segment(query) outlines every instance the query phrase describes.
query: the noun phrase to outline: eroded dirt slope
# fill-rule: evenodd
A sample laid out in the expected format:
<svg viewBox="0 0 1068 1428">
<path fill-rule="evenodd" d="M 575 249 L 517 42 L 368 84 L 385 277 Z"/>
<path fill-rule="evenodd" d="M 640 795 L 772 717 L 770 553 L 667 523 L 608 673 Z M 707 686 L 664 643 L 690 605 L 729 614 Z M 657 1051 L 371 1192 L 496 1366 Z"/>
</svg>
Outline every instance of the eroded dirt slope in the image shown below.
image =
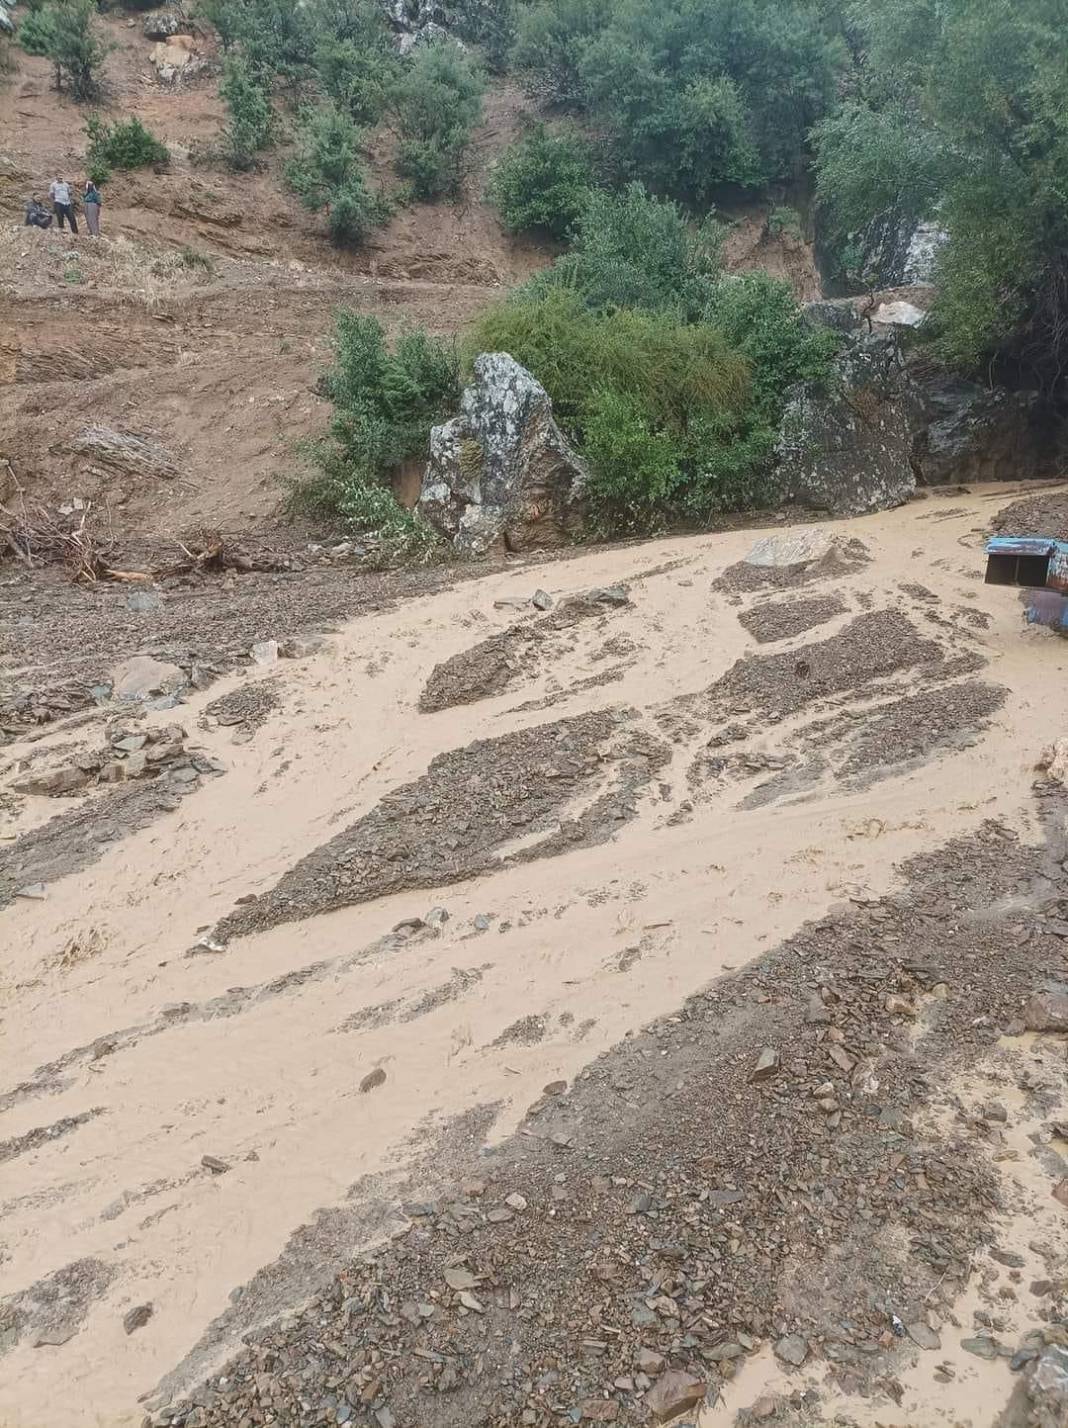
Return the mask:
<svg viewBox="0 0 1068 1428">
<path fill-rule="evenodd" d="M 1068 646 L 1023 624 L 1012 593 L 981 585 L 982 539 L 1005 495 L 939 497 L 831 529 L 844 556 L 764 584 L 739 576 L 752 531 L 673 539 L 450 580 L 383 577 L 360 610 L 316 576 L 300 619 L 301 576 L 245 577 L 256 598 L 220 590 L 197 649 L 197 602 L 178 589 L 135 617 L 123 602 L 71 594 L 82 637 L 38 671 L 29 627 L 20 631 L 2 762 L 5 962 L 2 973 L 0 1418 L 16 1428 L 155 1422 L 448 1425 L 650 1422 L 686 1374 L 701 1425 L 751 1420 L 991 1424 L 1012 1390 L 1008 1358 L 1059 1316 L 1068 1261 L 1054 1188 L 1065 1175 L 1063 1040 L 1023 1036 L 1022 1007 L 1065 967 L 1064 803 L 1035 761 L 1062 728 Z M 138 649 L 178 663 L 181 703 L 139 713 L 107 699 L 117 659 Z M 75 676 L 98 697 L 51 724 L 17 693 Z M 64 771 L 83 782 L 60 798 L 26 790 Z M 11 601 L 46 601 L 46 588 L 12 576 Z M 277 637 L 260 666 L 234 653 Z M 571 596 L 590 614 L 562 620 Z M 246 1334 L 252 1347 L 219 1377 Z"/>
</svg>

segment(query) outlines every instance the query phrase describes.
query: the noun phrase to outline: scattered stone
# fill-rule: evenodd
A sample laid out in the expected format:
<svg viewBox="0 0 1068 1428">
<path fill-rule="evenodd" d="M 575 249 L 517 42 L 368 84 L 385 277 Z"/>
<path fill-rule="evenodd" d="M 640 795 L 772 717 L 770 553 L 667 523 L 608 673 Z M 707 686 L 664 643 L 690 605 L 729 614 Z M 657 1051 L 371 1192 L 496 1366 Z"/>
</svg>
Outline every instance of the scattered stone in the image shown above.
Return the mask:
<svg viewBox="0 0 1068 1428">
<path fill-rule="evenodd" d="M 460 1304 L 469 1310 L 481 1314 L 485 1312 L 484 1306 L 474 1295 L 467 1291 L 461 1291 L 458 1296 Z"/>
<path fill-rule="evenodd" d="M 1035 1413 L 1034 1421 L 1039 1428 L 1061 1428 L 1068 1420 L 1068 1352 L 1065 1348 L 1055 1345 L 1049 1347 L 1041 1356 L 1027 1386 L 1027 1393 Z"/>
<path fill-rule="evenodd" d="M 805 1338 L 797 1334 L 791 1334 L 781 1338 L 774 1344 L 774 1354 L 782 1361 L 794 1367 L 800 1367 L 806 1361 L 809 1351 L 809 1347 Z"/>
<path fill-rule="evenodd" d="M 380 1087 L 386 1082 L 387 1076 L 386 1072 L 383 1068 L 379 1067 L 366 1075 L 360 1082 L 359 1088 L 360 1094 L 365 1094 Z"/>
<path fill-rule="evenodd" d="M 1060 990 L 1045 990 L 1034 993 L 1024 1008 L 1023 1018 L 1026 1029 L 1035 1032 L 1068 1032 L 1068 991 Z"/>
<path fill-rule="evenodd" d="M 249 651 L 250 657 L 254 663 L 263 666 L 270 666 L 278 661 L 280 650 L 279 642 L 273 639 L 260 641 L 253 644 Z"/>
<path fill-rule="evenodd" d="M 646 1396 L 645 1404 L 658 1422 L 664 1423 L 701 1404 L 706 1396 L 706 1381 L 690 1373 L 677 1369 L 668 1369 L 653 1385 Z"/>
<path fill-rule="evenodd" d="M 282 659 L 298 660 L 312 657 L 322 649 L 323 643 L 322 638 L 311 636 L 304 637 L 291 637 L 281 642 L 278 647 L 278 654 Z"/>
<path fill-rule="evenodd" d="M 763 1395 L 755 1401 L 749 1411 L 752 1419 L 759 1422 L 766 1421 L 774 1417 L 778 1410 L 778 1400 L 770 1395 Z"/>
<path fill-rule="evenodd" d="M 153 1304 L 141 1304 L 131 1309 L 124 1315 L 123 1326 L 126 1334 L 130 1335 L 148 1323 L 154 1313 Z"/>
<path fill-rule="evenodd" d="M 637 1361 L 641 1371 L 651 1376 L 660 1373 L 663 1368 L 665 1361 L 664 1355 L 643 1346 L 639 1351 Z"/>
<path fill-rule="evenodd" d="M 906 1326 L 909 1338 L 921 1348 L 929 1351 L 941 1349 L 941 1340 L 939 1334 L 923 1321 L 917 1321 Z"/>
<path fill-rule="evenodd" d="M 17 890 L 14 895 L 17 898 L 28 900 L 45 900 L 47 897 L 47 892 L 43 884 L 38 883 L 25 886 Z"/>
<path fill-rule="evenodd" d="M 1001 1347 L 995 1339 L 985 1336 L 968 1337 L 961 1340 L 961 1347 L 967 1352 L 983 1359 L 992 1360 L 1000 1356 Z"/>
<path fill-rule="evenodd" d="M 552 597 L 544 590 L 538 589 L 531 599 L 531 603 L 536 609 L 544 611 L 551 609 L 554 603 Z"/>
<path fill-rule="evenodd" d="M 751 1079 L 755 1081 L 767 1079 L 773 1076 L 779 1071 L 781 1063 L 780 1053 L 776 1048 L 764 1047 L 751 1074 Z"/>
<path fill-rule="evenodd" d="M 528 1203 L 525 1197 L 521 1194 L 517 1192 L 507 1195 L 505 1202 L 509 1207 L 516 1211 L 521 1212 L 527 1209 Z"/>
<path fill-rule="evenodd" d="M 124 702 L 144 702 L 156 695 L 170 695 L 180 693 L 188 684 L 187 676 L 178 666 L 147 656 L 141 655 L 122 661 L 110 671 L 109 678 L 112 688 L 112 698 Z"/>
<path fill-rule="evenodd" d="M 581 1405 L 581 1415 L 582 1421 L 593 1422 L 616 1422 L 619 1415 L 619 1404 L 617 1400 L 611 1399 L 588 1399 Z"/>
<path fill-rule="evenodd" d="M 204 1155 L 201 1160 L 202 1167 L 207 1169 L 214 1174 L 221 1174 L 226 1172 L 230 1169 L 230 1165 L 225 1161 L 212 1155 Z"/>
<path fill-rule="evenodd" d="M 476 1277 L 468 1270 L 462 1267 L 449 1267 L 444 1272 L 443 1277 L 447 1285 L 456 1292 L 467 1290 L 474 1288 L 477 1282 Z"/>
</svg>

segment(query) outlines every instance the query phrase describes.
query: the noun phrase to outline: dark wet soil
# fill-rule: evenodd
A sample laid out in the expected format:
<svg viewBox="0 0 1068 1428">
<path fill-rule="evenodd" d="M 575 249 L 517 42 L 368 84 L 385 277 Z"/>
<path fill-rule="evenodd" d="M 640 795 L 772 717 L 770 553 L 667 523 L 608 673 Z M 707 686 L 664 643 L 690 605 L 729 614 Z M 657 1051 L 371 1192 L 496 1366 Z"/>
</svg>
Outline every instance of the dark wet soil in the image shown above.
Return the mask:
<svg viewBox="0 0 1068 1428">
<path fill-rule="evenodd" d="M 739 621 L 758 643 L 772 643 L 794 637 L 825 624 L 847 611 L 848 607 L 839 596 L 784 600 L 757 606 L 739 615 Z"/>
</svg>

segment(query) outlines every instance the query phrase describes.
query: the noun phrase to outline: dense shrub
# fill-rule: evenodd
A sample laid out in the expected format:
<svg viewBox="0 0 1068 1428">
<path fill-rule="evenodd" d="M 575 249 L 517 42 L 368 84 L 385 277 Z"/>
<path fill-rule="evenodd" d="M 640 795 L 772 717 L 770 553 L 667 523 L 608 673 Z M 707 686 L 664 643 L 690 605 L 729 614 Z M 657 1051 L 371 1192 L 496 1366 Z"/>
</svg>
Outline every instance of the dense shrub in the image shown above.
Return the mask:
<svg viewBox="0 0 1068 1428">
<path fill-rule="evenodd" d="M 719 268 L 723 229 L 711 219 L 694 228 L 675 203 L 652 196 L 636 182 L 617 194 L 596 190 L 591 192 L 576 222 L 571 250 L 531 284 L 536 291 L 563 285 L 580 294 L 587 304 L 596 308 L 631 307 L 670 312 L 685 320 L 695 320 L 705 312 Z"/>
<path fill-rule="evenodd" d="M 427 200 L 458 190 L 463 177 L 463 164 L 473 128 L 480 116 L 484 83 L 483 76 L 459 47 L 448 42 L 419 48 L 391 89 L 390 107 L 399 136 L 397 168 L 401 176 L 409 180 L 416 198 Z"/>
<path fill-rule="evenodd" d="M 576 131 L 551 131 L 542 125 L 538 125 L 508 149 L 501 159 L 489 185 L 488 196 L 497 208 L 506 227 L 512 232 L 542 231 L 559 240 L 568 234 L 586 203 L 594 183 L 593 161 L 589 145 Z"/>
<path fill-rule="evenodd" d="M 264 82 L 243 55 L 233 55 L 225 61 L 220 91 L 229 115 L 224 134 L 224 153 L 227 161 L 234 169 L 245 170 L 254 167 L 256 154 L 271 143 L 274 125 L 273 112 L 269 95 Z"/>
<path fill-rule="evenodd" d="M 99 97 L 101 89 L 100 71 L 106 57 L 113 47 L 99 36 L 95 23 L 97 11 L 94 0 L 50 0 L 46 3 L 30 11 L 20 23 L 17 33 L 20 44 L 29 53 L 46 57 L 52 61 L 56 89 L 67 88 L 75 100 L 86 103 Z"/>
<path fill-rule="evenodd" d="M 495 72 L 502 72 L 507 66 L 516 37 L 517 0 L 454 0 L 450 7 L 454 33 L 466 43 L 478 46 L 486 65 Z"/>
<path fill-rule="evenodd" d="M 311 7 L 288 0 L 199 0 L 199 12 L 217 31 L 225 50 L 238 49 L 250 67 L 264 84 L 274 75 L 294 78 L 311 70 L 317 37 Z"/>
<path fill-rule="evenodd" d="M 104 183 L 113 169 L 130 170 L 145 167 L 167 165 L 170 159 L 169 149 L 136 118 L 109 124 L 95 114 L 86 122 L 88 176 L 96 183 Z"/>
<path fill-rule="evenodd" d="M 399 73 L 398 58 L 386 35 L 383 44 L 363 42 L 356 38 L 324 38 L 318 45 L 315 57 L 316 67 L 324 92 L 359 125 L 374 125 L 381 119 L 389 101 L 391 88 Z"/>
<path fill-rule="evenodd" d="M 332 240 L 341 246 L 355 246 L 363 242 L 372 230 L 388 218 L 390 209 L 384 198 L 368 187 L 359 148 L 359 133 L 348 116 L 330 104 L 305 112 L 298 135 L 298 152 L 286 167 L 287 180 L 306 206 L 315 212 L 326 207 Z"/>
<path fill-rule="evenodd" d="M 328 438 L 315 451 L 320 476 L 300 491 L 298 500 L 342 516 L 354 530 L 374 535 L 392 555 L 424 556 L 435 542 L 426 524 L 400 508 L 388 486 L 389 474 L 403 462 L 426 451 L 430 426 L 454 409 L 459 397 L 459 365 L 456 350 L 418 330 L 402 334 L 391 352 L 381 326 L 373 317 L 342 311 L 337 320 L 334 363 L 323 383 L 335 409 Z"/>
<path fill-rule="evenodd" d="M 636 0 L 536 0 L 521 17 L 514 55 L 531 88 L 541 97 L 586 112 L 609 133 L 620 162 L 654 189 L 703 208 L 723 184 L 754 186 L 792 174 L 804 156 L 808 129 L 830 109 L 845 52 L 835 25 L 809 0 Z"/>
<path fill-rule="evenodd" d="M 620 392 L 604 389 L 591 394 L 584 416 L 584 454 L 590 466 L 590 479 L 587 490 L 591 534 L 617 535 L 646 533 L 665 519 L 670 509 L 672 499 L 683 477 L 679 465 L 678 443 L 669 432 L 655 428 L 639 401 Z"/>
</svg>

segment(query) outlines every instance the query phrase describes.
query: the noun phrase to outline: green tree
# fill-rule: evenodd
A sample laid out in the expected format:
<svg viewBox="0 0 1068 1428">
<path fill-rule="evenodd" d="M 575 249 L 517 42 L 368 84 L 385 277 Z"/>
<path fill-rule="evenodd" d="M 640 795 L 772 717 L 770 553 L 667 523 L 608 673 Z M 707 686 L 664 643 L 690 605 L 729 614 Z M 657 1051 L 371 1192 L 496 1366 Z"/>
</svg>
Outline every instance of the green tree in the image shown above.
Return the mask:
<svg viewBox="0 0 1068 1428">
<path fill-rule="evenodd" d="M 298 135 L 298 152 L 286 167 L 287 179 L 306 207 L 314 211 L 327 208 L 329 230 L 333 241 L 342 246 L 356 246 L 365 241 L 370 232 L 388 218 L 390 209 L 385 199 L 368 187 L 359 147 L 359 132 L 347 115 L 332 104 L 305 112 Z"/>
<path fill-rule="evenodd" d="M 509 148 L 502 157 L 488 187 L 488 196 L 497 208 L 506 227 L 512 232 L 542 231 L 557 239 L 567 236 L 586 204 L 595 182 L 592 154 L 588 144 L 577 131 L 552 131 L 540 123 Z"/>
<path fill-rule="evenodd" d="M 459 47 L 451 42 L 419 47 L 391 91 L 391 109 L 399 137 L 397 173 L 410 180 L 415 197 L 426 200 L 457 191 L 463 179 L 463 162 L 470 142 L 472 129 L 481 116 L 484 77 Z"/>
<path fill-rule="evenodd" d="M 217 31 L 225 50 L 239 49 L 252 70 L 265 82 L 272 76 L 297 78 L 312 71 L 317 36 L 309 8 L 292 0 L 199 0 L 199 12 Z"/>
<path fill-rule="evenodd" d="M 47 57 L 52 62 L 56 89 L 67 88 L 74 100 L 88 102 L 98 98 L 101 90 L 100 71 L 104 61 L 113 46 L 99 37 L 95 22 L 97 11 L 94 0 L 52 0 L 26 15 L 17 32 L 22 47 L 30 53 Z"/>
<path fill-rule="evenodd" d="M 230 56 L 225 60 L 220 92 L 230 116 L 224 134 L 224 149 L 228 163 L 235 169 L 247 170 L 255 166 L 257 153 L 271 143 L 274 126 L 274 118 L 270 98 L 264 82 L 247 59 L 239 54 Z"/>
<path fill-rule="evenodd" d="M 1027 368 L 1035 379 L 1055 385 L 1068 367 L 1068 95 L 1068 0 L 906 0 L 895 6 L 860 0 L 856 13 L 863 38 L 855 107 L 820 131 L 818 161 L 820 201 L 834 231 L 845 232 L 897 203 L 906 216 L 936 217 L 949 236 L 939 264 L 939 292 L 932 323 L 942 354 L 950 361 L 977 369 L 1000 357 Z"/>
</svg>

